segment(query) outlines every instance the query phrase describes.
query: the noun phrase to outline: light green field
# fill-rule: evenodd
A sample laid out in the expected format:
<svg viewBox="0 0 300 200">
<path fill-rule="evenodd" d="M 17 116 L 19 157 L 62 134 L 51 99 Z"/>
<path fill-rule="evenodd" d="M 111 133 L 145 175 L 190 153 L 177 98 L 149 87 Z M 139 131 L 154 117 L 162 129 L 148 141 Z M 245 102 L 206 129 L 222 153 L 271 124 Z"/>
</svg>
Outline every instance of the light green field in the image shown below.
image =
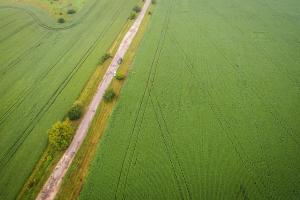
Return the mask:
<svg viewBox="0 0 300 200">
<path fill-rule="evenodd" d="M 55 121 L 62 119 L 74 101 L 78 96 L 87 80 L 93 72 L 100 57 L 105 53 L 121 30 L 137 0 L 118 0 L 114 1 L 106 0 L 89 0 L 84 7 L 64 24 L 59 24 L 42 10 L 26 4 L 11 3 L 2 0 L 0 6 L 0 126 L 0 199 L 14 199 L 39 158 L 47 143 L 47 131 Z"/>
<path fill-rule="evenodd" d="M 276 199 L 291 200 L 300 198 L 300 39 L 300 1 L 296 0 L 279 1 L 275 0 L 159 0 L 153 13 L 153 17 L 138 53 L 116 108 L 100 144 L 81 195 L 80 199 L 209 199 Z"/>
</svg>

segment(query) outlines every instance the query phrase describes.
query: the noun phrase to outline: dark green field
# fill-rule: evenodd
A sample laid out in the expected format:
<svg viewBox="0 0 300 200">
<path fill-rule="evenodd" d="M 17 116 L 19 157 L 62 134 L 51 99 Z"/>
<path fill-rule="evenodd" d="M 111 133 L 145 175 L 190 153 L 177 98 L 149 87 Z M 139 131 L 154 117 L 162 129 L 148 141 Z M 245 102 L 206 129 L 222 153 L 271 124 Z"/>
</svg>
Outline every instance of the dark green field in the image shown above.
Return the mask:
<svg viewBox="0 0 300 200">
<path fill-rule="evenodd" d="M 125 86 L 101 143 L 82 192 L 80 199 L 230 199 L 280 199 L 287 200 L 300 199 L 300 29 L 300 1 L 296 0 L 227 0 L 158 0 L 148 30 L 140 47 Z"/>
</svg>

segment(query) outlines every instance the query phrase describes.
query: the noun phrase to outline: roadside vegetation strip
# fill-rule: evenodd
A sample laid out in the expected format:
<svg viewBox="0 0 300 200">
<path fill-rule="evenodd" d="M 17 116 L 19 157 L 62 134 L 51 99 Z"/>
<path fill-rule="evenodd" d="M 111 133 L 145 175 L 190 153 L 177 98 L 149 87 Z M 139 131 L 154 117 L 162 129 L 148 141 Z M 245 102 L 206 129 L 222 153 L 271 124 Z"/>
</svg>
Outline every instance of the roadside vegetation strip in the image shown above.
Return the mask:
<svg viewBox="0 0 300 200">
<path fill-rule="evenodd" d="M 116 72 L 118 68 L 120 63 L 120 59 L 122 60 L 133 39 L 135 36 L 151 2 L 150 0 L 146 0 L 141 12 L 127 33 L 122 41 L 118 50 L 103 78 L 103 79 L 99 85 L 95 95 L 91 102 L 85 115 L 80 123 L 73 139 L 70 145 L 54 169 L 53 173 L 50 176 L 40 192 L 37 199 L 54 199 L 63 178 L 66 172 L 71 164 L 73 159 L 84 139 L 88 131 L 88 129 L 97 109 L 99 104 L 101 101 L 104 94 L 105 90 L 107 90 L 114 76 L 114 72 Z"/>
<path fill-rule="evenodd" d="M 18 196 L 18 199 L 31 199 L 36 198 L 37 195 L 53 170 L 55 166 L 63 154 L 64 153 L 60 151 L 56 151 L 48 144 L 41 158 L 35 167 L 31 175 L 26 182 Z M 95 71 L 86 84 L 79 97 L 78 100 L 83 103 L 84 109 L 82 110 L 86 110 L 88 105 L 93 97 L 97 89 L 98 85 L 102 79 L 111 61 L 111 58 L 104 63 L 98 65 Z M 116 39 L 113 43 L 112 47 L 107 51 L 114 56 L 120 43 L 123 37 L 129 28 L 133 21 L 128 21 L 124 26 L 122 30 Z M 81 120 L 73 121 L 75 127 L 77 127 Z"/>
<path fill-rule="evenodd" d="M 89 169 L 90 163 L 95 153 L 96 149 L 101 148 L 101 144 L 99 147 L 98 146 L 99 141 L 107 125 L 108 120 L 111 114 L 119 96 L 120 96 L 122 87 L 133 62 L 134 58 L 144 34 L 147 28 L 151 15 L 146 15 L 142 23 L 136 36 L 128 50 L 119 69 L 117 73 L 125 75 L 123 79 L 119 80 L 116 79 L 112 81 L 110 88 L 112 88 L 116 93 L 117 99 L 110 103 L 100 103 L 99 108 L 89 130 L 87 137 L 84 142 L 81 146 L 72 163 L 64 179 L 56 199 L 59 200 L 76 199 L 79 195 L 85 178 L 87 174 Z M 153 12 L 153 8 L 149 7 L 149 12 Z"/>
</svg>

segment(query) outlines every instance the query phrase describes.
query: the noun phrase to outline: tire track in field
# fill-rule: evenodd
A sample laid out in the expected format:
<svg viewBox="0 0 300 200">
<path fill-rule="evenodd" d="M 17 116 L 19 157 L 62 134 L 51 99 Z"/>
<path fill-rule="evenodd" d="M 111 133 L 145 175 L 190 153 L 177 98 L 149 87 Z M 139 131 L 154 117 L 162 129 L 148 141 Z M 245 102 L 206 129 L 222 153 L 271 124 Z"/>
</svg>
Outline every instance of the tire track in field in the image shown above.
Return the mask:
<svg viewBox="0 0 300 200">
<path fill-rule="evenodd" d="M 17 20 L 11 20 L 13 21 L 9 21 L 9 22 L 5 24 L 0 27 L 0 30 L 5 28 L 5 27 L 10 25 L 12 23 L 16 21 Z"/>
<path fill-rule="evenodd" d="M 224 127 L 226 129 L 228 136 L 226 137 L 230 137 L 231 134 L 232 136 L 231 140 L 237 148 L 237 152 L 238 150 L 240 155 L 239 156 L 241 160 L 242 156 L 246 157 L 246 159 L 242 160 L 241 161 L 245 168 L 248 172 L 249 173 L 253 175 L 253 177 L 258 174 L 256 171 L 254 163 L 251 160 L 249 156 L 246 152 L 247 152 L 243 146 L 238 140 L 238 137 L 234 134 L 232 134 L 233 132 L 231 124 L 227 117 L 223 114 L 220 107 L 217 107 L 215 113 L 220 116 L 220 121 L 224 121 L 224 126 L 221 127 Z M 262 177 L 264 176 L 256 176 L 256 178 L 263 187 L 264 189 L 264 191 L 268 191 L 266 183 L 262 180 Z M 213 83 L 210 88 L 210 91 L 215 91 L 213 92 L 217 94 L 217 96 L 221 96 L 219 92 L 213 87 Z M 259 192 L 260 195 L 263 196 L 263 192 L 255 185 L 258 192 Z M 209 78 L 211 77 L 208 71 L 208 69 L 209 67 L 207 63 L 207 75 Z M 268 192 L 268 199 L 274 199 L 269 195 L 273 195 Z M 234 124 L 238 126 L 240 127 L 238 123 Z M 253 182 L 256 184 L 257 180 Z M 210 78 L 210 82 L 214 82 L 211 80 Z M 231 130 L 232 131 L 227 131 L 227 130 Z M 217 105 L 216 103 L 215 101 L 215 105 Z"/>
<path fill-rule="evenodd" d="M 156 75 L 157 67 L 163 47 L 168 27 L 169 22 L 169 18 L 171 7 L 170 5 L 165 18 L 165 19 L 163 28 L 161 32 L 161 36 L 160 36 L 152 62 L 150 68 L 144 92 L 143 93 L 142 98 L 139 104 L 139 109 L 138 107 L 137 113 L 130 136 L 128 145 L 125 154 L 121 167 L 121 170 L 118 179 L 115 195 L 115 199 L 118 199 L 118 194 L 121 186 L 122 172 L 126 173 L 124 179 L 123 187 L 122 191 L 123 199 L 125 198 L 125 194 L 129 173 L 133 160 L 140 133 L 141 126 L 145 115 L 146 109 L 148 105 L 148 101 L 150 97 L 151 91 L 153 87 L 154 81 Z M 181 198 L 184 199 L 184 195 L 178 182 L 177 174 L 174 179 L 176 180 L 178 189 L 180 193 Z M 129 162 L 126 170 L 125 168 L 125 163 L 128 156 Z M 188 196 L 191 198 L 188 187 L 186 186 L 188 192 Z M 136 138 L 133 138 L 137 126 Z M 130 153 L 131 143 L 133 145 L 133 149 Z M 141 120 L 138 126 L 138 119 L 141 118 Z M 144 110 L 142 106 L 145 101 Z M 146 96 L 147 91 L 148 91 L 148 95 Z M 172 164 L 175 163 L 171 161 Z M 144 98 L 146 98 L 145 100 L 144 102 Z M 175 174 L 177 173 L 174 171 Z"/>
<path fill-rule="evenodd" d="M 148 103 L 146 95 L 147 89 L 149 86 L 150 80 L 154 73 L 155 76 L 155 72 L 153 73 L 155 63 L 157 63 L 159 59 L 162 47 L 160 47 L 163 43 L 162 39 L 164 38 L 164 29 L 162 29 L 160 38 L 151 64 L 150 66 L 150 70 L 149 70 L 145 88 L 143 92 L 142 97 L 139 104 L 136 116 L 131 133 L 130 134 L 128 145 L 126 149 L 124 158 L 121 167 L 120 173 L 118 179 L 117 186 L 115 194 L 115 199 L 118 199 L 117 196 L 120 187 L 122 175 L 123 171 L 125 171 L 125 163 L 128 156 L 129 162 L 128 167 L 130 167 L 133 157 L 131 154 L 130 150 L 135 131 L 141 114 L 141 121 L 143 121 L 144 116 Z M 129 169 L 128 168 L 125 173 L 127 178 L 129 173 Z M 143 109 L 144 98 L 146 97 L 146 104 Z M 134 144 L 134 148 L 135 150 L 136 142 L 137 144 L 137 139 L 136 137 Z M 122 195 L 124 196 L 124 189 Z M 134 150 L 132 151 L 134 154 Z"/>
<path fill-rule="evenodd" d="M 292 84 L 294 84 L 298 89 L 299 92 L 300 90 L 300 82 L 296 79 L 294 77 L 289 70 L 285 67 L 281 67 L 284 65 L 279 65 L 275 62 L 273 60 L 271 56 L 267 55 L 267 51 L 265 50 L 263 46 L 260 49 L 255 43 L 251 43 L 251 46 L 253 46 L 255 50 L 261 52 L 261 54 L 275 66 L 276 66 L 276 69 L 280 69 L 283 72 L 285 72 L 286 76 Z M 226 20 L 226 17 L 219 12 L 213 7 L 210 7 L 214 12 L 216 14 L 220 17 L 221 21 L 222 19 L 223 21 L 234 29 L 236 29 L 243 35 L 248 35 L 237 25 L 233 25 L 230 21 Z M 282 55 L 284 55 L 287 57 L 296 64 L 298 64 L 298 62 L 293 59 L 295 58 L 293 58 L 279 47 L 282 53 Z M 258 17 L 260 22 L 261 20 L 264 24 L 264 26 L 268 26 L 264 19 L 259 17 L 258 15 L 255 15 L 255 17 Z M 274 35 L 271 33 L 273 32 L 269 32 L 270 35 L 272 35 L 272 39 L 274 40 Z M 281 39 L 285 44 L 285 40 L 284 42 L 280 37 L 276 39 Z M 246 10 L 243 10 L 243 12 L 247 12 Z M 251 15 L 252 14 L 248 12 L 249 15 Z"/>
<path fill-rule="evenodd" d="M 299 147 L 300 145 L 300 139 L 296 137 L 294 133 L 295 131 L 290 127 L 288 125 L 287 121 L 283 118 L 280 117 L 280 113 L 273 104 L 266 104 L 264 100 L 263 95 L 259 92 L 259 88 L 255 87 L 249 87 L 250 91 L 246 90 L 249 97 L 254 95 L 250 94 L 253 93 L 263 106 L 265 112 L 270 114 L 275 122 L 276 125 L 287 133 L 295 144 Z M 238 76 L 241 80 L 242 84 L 243 83 L 247 82 L 247 74 L 244 72 L 238 67 L 233 63 L 230 60 L 220 48 L 214 42 L 207 37 L 207 38 L 218 52 L 223 56 L 228 64 L 233 68 L 235 73 L 239 75 Z M 238 30 L 241 34 L 245 35 L 245 32 L 239 27 L 234 25 L 228 21 L 226 20 L 225 16 L 220 14 L 214 9 L 214 13 L 218 14 L 223 21 L 233 28 Z M 256 50 L 261 52 L 264 56 L 266 58 L 277 68 L 279 68 L 283 69 L 273 61 L 272 58 L 267 56 L 265 51 L 260 49 L 256 46 L 254 46 Z M 299 87 L 297 81 L 293 80 L 293 78 L 291 78 L 290 74 L 286 68 L 285 67 L 286 74 L 289 80 L 293 83 Z M 273 191 L 273 193 L 268 192 L 269 198 L 272 199 L 274 191 L 275 191 L 274 184 L 272 184 L 271 191 Z M 260 183 L 264 186 L 266 191 L 268 191 L 265 182 L 260 179 Z M 269 166 L 267 166 L 267 174 L 271 174 Z M 284 135 L 283 137 L 283 133 L 280 139 L 283 141 Z M 255 165 L 251 162 L 251 163 L 253 170 Z M 265 166 L 268 165 L 265 161 Z M 263 19 L 259 20 L 263 21 Z"/>
<path fill-rule="evenodd" d="M 6 74 L 10 69 L 15 67 L 21 60 L 23 57 L 28 55 L 31 51 L 32 50 L 40 46 L 41 45 L 43 40 L 48 37 L 51 33 L 49 31 L 45 34 L 30 47 L 24 50 L 20 55 L 16 57 L 11 60 L 9 60 L 6 64 L 2 65 L 6 67 L 1 69 L 0 70 L 0 78 Z M 1 122 L 1 118 L 0 120 Z"/>
<path fill-rule="evenodd" d="M 264 107 L 267 113 L 269 113 L 277 123 L 275 124 L 280 125 L 280 126 L 291 138 L 298 147 L 300 147 L 300 139 L 296 137 L 294 133 L 295 131 L 290 127 L 289 127 L 287 122 L 279 117 L 280 115 L 278 111 L 274 106 L 272 103 L 266 104 L 263 98 L 263 95 L 259 94 L 259 88 L 255 87 L 251 86 L 253 87 L 249 87 L 249 88 L 254 95 L 259 99 L 261 103 Z M 226 56 L 225 52 L 220 49 L 217 44 L 208 37 L 206 37 L 214 47 L 232 68 L 233 70 L 242 80 L 247 81 L 247 77 L 246 73 L 242 71 L 239 67 L 236 67 L 236 64 L 232 63 L 228 57 Z M 235 26 L 228 22 L 227 22 L 231 27 L 236 28 L 241 32 L 241 34 L 245 35 L 245 34 L 239 27 Z M 281 68 L 275 62 L 274 63 L 270 57 L 268 59 L 270 60 L 272 64 L 276 66 L 277 68 Z M 290 81 L 294 82 L 297 86 L 297 82 L 294 81 L 289 77 Z M 222 19 L 226 18 L 223 15 Z M 261 50 L 256 47 L 256 50 Z M 251 96 L 251 93 L 248 93 L 249 96 Z M 266 54 L 263 55 L 267 58 Z M 217 11 L 214 12 L 217 13 Z M 286 75 L 289 76 L 288 74 Z"/>
<path fill-rule="evenodd" d="M 138 121 L 141 111 L 143 108 L 142 106 L 145 98 L 147 89 L 151 80 L 151 77 L 153 73 L 155 63 L 157 63 L 160 56 L 161 51 L 164 38 L 165 38 L 166 30 L 166 26 L 163 26 L 162 31 L 161 29 L 160 37 L 156 46 L 154 56 L 151 63 L 146 82 L 146 85 L 144 90 L 136 112 L 137 113 L 134 121 L 132 130 L 129 137 L 129 141 L 126 149 L 124 158 L 122 162 L 120 173 L 118 179 L 117 185 L 115 193 L 115 199 L 119 199 L 117 197 L 119 190 L 121 182 L 122 176 L 122 174 L 125 169 L 125 163 L 128 157 L 130 153 L 130 149 L 134 134 Z M 167 20 L 167 16 L 165 16 L 164 23 L 165 25 Z M 144 113 L 146 109 L 145 109 L 141 112 Z M 144 107 L 145 108 L 147 107 L 147 103 Z M 144 116 L 144 114 L 142 114 L 142 119 Z M 169 13 L 169 10 L 166 12 Z M 128 158 L 129 159 L 133 160 L 131 159 L 133 158 Z M 128 171 L 130 170 L 125 170 Z"/>
<path fill-rule="evenodd" d="M 30 123 L 13 145 L 3 154 L 1 154 L 0 159 L 0 173 L 8 163 L 32 131 L 35 127 L 36 125 L 43 116 L 50 108 L 66 86 L 82 65 L 86 60 L 90 54 L 95 48 L 100 40 L 102 39 L 106 32 L 107 32 L 117 19 L 124 4 L 125 4 L 125 0 L 117 10 L 112 17 L 112 21 L 111 22 L 109 21 L 107 25 L 104 29 L 99 35 L 93 44 L 85 53 L 81 58 L 80 60 L 69 74 L 63 81 L 55 91 L 40 111 L 38 112 Z"/>
<path fill-rule="evenodd" d="M 166 138 L 164 135 L 163 128 L 159 120 L 159 116 L 156 111 L 154 103 L 152 97 L 151 93 L 150 95 L 150 101 L 152 106 L 152 110 L 153 110 L 155 114 L 155 118 L 159 127 L 160 133 L 161 133 L 160 135 L 162 138 L 166 153 L 167 153 L 169 160 L 170 163 L 172 168 L 173 175 L 175 179 L 177 188 L 181 197 L 181 199 L 185 199 L 184 198 L 183 192 L 180 186 L 181 184 L 180 179 L 176 172 L 176 168 L 174 162 L 172 158 L 172 154 Z"/>
<path fill-rule="evenodd" d="M 193 62 L 189 59 L 189 57 L 184 50 L 179 44 L 175 37 L 173 37 L 174 44 L 178 47 L 177 48 L 181 51 L 183 56 L 186 63 L 185 67 L 189 68 L 188 70 L 195 81 L 203 87 L 199 87 L 203 92 L 205 95 L 206 93 L 209 99 L 208 102 L 210 109 L 214 115 L 220 127 L 225 134 L 225 135 L 228 140 L 241 161 L 243 165 L 248 172 L 253 175 L 255 175 L 254 170 L 254 166 L 252 162 L 251 161 L 250 167 L 245 160 L 250 160 L 248 156 L 249 155 L 244 152 L 246 152 L 242 146 L 238 141 L 237 137 L 233 134 L 232 134 L 228 130 L 232 129 L 229 122 L 228 121 L 224 116 L 221 111 L 221 110 L 218 105 L 214 101 L 211 92 L 207 89 L 206 91 L 204 88 L 204 83 L 197 78 L 201 76 L 198 73 L 195 69 Z M 263 193 L 257 185 L 256 183 L 255 186 L 257 190 L 261 196 L 264 196 Z M 265 183 L 259 178 L 260 183 L 264 187 L 265 191 L 267 191 Z M 247 157 L 247 159 L 243 159 L 243 155 Z M 242 152 L 242 154 L 240 153 L 239 148 Z M 232 139 L 231 134 L 233 137 Z M 267 198 L 270 199 L 270 197 Z"/>
<path fill-rule="evenodd" d="M 280 119 L 280 113 L 275 107 L 273 104 L 266 104 L 263 99 L 262 95 L 258 94 L 259 88 L 255 87 L 254 89 L 252 86 L 251 90 L 259 99 L 262 104 L 263 104 L 265 108 L 268 108 L 268 112 L 270 113 L 277 123 L 275 124 L 280 124 L 281 128 L 283 128 L 297 145 L 300 147 L 300 139 L 295 136 L 294 132 L 295 132 L 292 128 L 288 126 L 288 124 L 285 119 Z M 267 55 L 267 51 L 263 48 L 262 49 L 255 45 L 252 45 L 256 50 L 261 52 L 263 56 L 273 64 L 277 69 L 281 69 L 282 71 L 287 73 L 286 74 L 287 78 L 296 86 L 297 86 L 298 90 L 300 89 L 300 82 L 295 79 L 294 78 L 286 67 L 283 68 L 275 62 L 272 60 L 271 56 Z M 241 34 L 245 35 L 245 32 L 243 31 L 236 25 L 229 23 L 230 26 L 234 28 L 238 28 Z M 288 55 L 280 48 L 281 52 L 291 59 L 296 64 L 298 63 Z M 246 73 L 239 70 L 239 72 L 242 76 L 240 77 L 246 77 Z M 234 66 L 234 64 L 227 58 L 226 58 L 228 63 L 232 66 Z M 261 19 L 259 20 L 264 22 L 264 26 L 268 24 L 262 18 L 258 18 Z M 224 53 L 223 52 L 223 56 L 226 57 Z"/>
<path fill-rule="evenodd" d="M 277 14 L 281 12 L 279 10 L 279 12 L 275 10 L 275 9 L 270 6 L 267 1 L 256 1 L 258 5 L 259 4 L 261 5 L 257 7 L 264 7 L 264 6 L 270 10 L 273 11 L 274 15 L 275 13 Z M 299 24 L 292 23 L 294 22 L 290 20 L 282 20 L 284 19 L 282 15 L 281 16 L 281 17 L 275 19 L 278 20 L 284 23 L 284 24 L 287 23 L 291 24 L 294 28 L 295 27 L 299 26 Z M 291 33 L 296 41 L 299 37 L 299 34 L 298 36 L 299 32 L 298 34 L 293 32 L 289 32 L 290 35 Z M 263 19 L 265 18 L 259 18 L 264 21 Z"/>
<path fill-rule="evenodd" d="M 28 9 L 21 7 L 13 5 L 6 5 L 0 6 L 0 10 L 3 9 L 13 9 L 21 11 L 30 16 L 35 22 L 37 24 L 41 27 L 45 29 L 50 30 L 57 31 L 70 29 L 76 26 L 82 22 L 91 12 L 99 1 L 97 0 L 95 0 L 86 10 L 82 16 L 76 21 L 67 25 L 61 27 L 57 26 L 52 26 L 45 24 L 47 23 L 42 22 L 40 18 L 32 11 Z"/>
<path fill-rule="evenodd" d="M 12 9 L 21 11 L 30 16 L 36 24 L 37 24 L 41 27 L 48 30 L 56 30 L 54 31 L 70 29 L 77 25 L 77 23 L 75 23 L 62 27 L 56 27 L 48 25 L 42 22 L 39 18 L 34 12 L 21 7 L 9 5 L 5 6 L 0 6 L 0 10 L 3 9 Z"/>
<path fill-rule="evenodd" d="M 157 96 L 155 96 L 155 103 L 153 102 L 153 98 L 151 94 L 149 92 L 150 100 L 152 105 L 153 111 L 154 111 L 156 116 L 156 120 L 159 126 L 162 139 L 164 144 L 167 151 L 168 156 L 172 165 L 173 170 L 175 175 L 176 180 L 177 178 L 177 183 L 180 190 L 181 191 L 180 183 L 184 183 L 185 188 L 183 189 L 187 190 L 184 192 L 188 194 L 189 199 L 192 199 L 191 193 L 189 187 L 190 189 L 190 187 L 186 179 L 185 174 L 178 155 L 172 136 L 170 132 L 164 115 L 160 104 L 157 98 Z M 176 164 L 180 172 L 180 176 L 178 176 L 176 172 L 177 170 L 175 166 Z M 160 123 L 160 119 L 162 119 L 163 123 L 163 127 Z M 172 153 L 173 153 L 175 157 L 173 159 L 172 157 Z M 158 109 L 154 109 L 156 104 Z"/>
<path fill-rule="evenodd" d="M 17 17 L 15 16 L 20 17 L 17 15 L 14 14 L 16 13 L 14 13 L 4 16 L 0 16 L 0 18 L 6 17 L 4 18 L 10 19 L 12 17 Z M 13 18 L 12 22 L 18 20 L 18 17 L 17 19 Z M 2 24 L 0 28 L 4 25 Z M 0 5 L 0 7 L 1 7 L 1 6 Z"/>
<path fill-rule="evenodd" d="M 14 36 L 24 30 L 24 29 L 29 27 L 34 24 L 34 21 L 31 21 L 26 23 L 22 26 L 21 26 L 14 31 L 13 33 L 8 35 L 3 38 L 0 39 L 0 43 L 1 43 L 6 40 L 9 39 L 9 38 Z"/>
<path fill-rule="evenodd" d="M 20 105 L 31 92 L 34 91 L 34 87 L 30 87 L 32 88 L 27 88 L 26 91 L 21 94 L 17 99 L 18 104 L 15 104 L 9 108 L 9 110 L 5 112 L 4 116 L 1 116 L 0 119 L 0 126 L 4 121 L 11 113 L 10 111 L 16 110 L 15 109 L 16 107 Z M 47 71 L 42 74 L 36 82 L 36 84 L 40 83 L 52 70 L 64 57 L 64 56 L 70 52 L 72 47 L 73 47 L 73 44 L 71 44 L 70 47 L 66 48 L 66 51 L 60 55 L 57 61 L 49 68 L 47 68 Z M 49 31 L 48 33 L 53 34 L 54 32 Z M 0 155 L 0 159 L 1 161 L 1 157 Z M 81 32 L 83 32 L 82 30 Z M 21 101 L 20 99 L 21 97 Z"/>
<path fill-rule="evenodd" d="M 0 118 L 0 125 L 4 123 L 5 119 L 21 104 L 30 93 L 34 91 L 34 86 L 31 87 L 27 88 L 18 96 L 18 97 L 15 102 L 9 108 Z M 71 48 L 66 48 L 67 50 L 65 53 L 61 54 L 59 58 L 56 63 L 49 68 L 43 73 L 41 75 L 37 81 L 36 79 L 35 85 L 38 85 L 47 75 L 60 61 L 63 57 L 69 50 Z M 38 42 L 37 44 L 28 49 L 28 53 L 25 50 L 24 54 L 27 55 L 29 52 L 31 50 L 39 47 L 41 43 L 42 42 Z M 14 64 L 10 67 L 13 67 L 20 62 L 19 58 L 16 58 Z M 53 33 L 47 32 L 49 33 L 46 33 L 45 37 L 52 34 Z M 4 70 L 3 74 L 4 76 L 6 72 Z M 22 54 L 20 58 L 24 56 Z M 42 40 L 43 39 L 39 40 L 42 41 Z"/>
<path fill-rule="evenodd" d="M 13 110 L 23 102 L 25 98 L 33 89 L 32 89 L 29 91 L 30 88 L 28 88 L 20 94 L 13 103 L 0 117 L 0 125 L 2 125 L 7 117 L 10 115 Z M 48 32 L 36 43 L 32 46 L 26 50 L 19 56 L 11 61 L 8 65 L 8 69 L 6 69 L 0 70 L 0 74 L 2 72 L 0 75 L 0 77 L 4 76 L 7 72 L 7 70 L 13 67 L 21 61 L 20 59 L 25 56 L 28 55 L 29 51 L 38 47 L 42 43 L 41 41 L 51 33 Z M 41 81 L 39 80 L 35 83 L 39 83 Z"/>
</svg>

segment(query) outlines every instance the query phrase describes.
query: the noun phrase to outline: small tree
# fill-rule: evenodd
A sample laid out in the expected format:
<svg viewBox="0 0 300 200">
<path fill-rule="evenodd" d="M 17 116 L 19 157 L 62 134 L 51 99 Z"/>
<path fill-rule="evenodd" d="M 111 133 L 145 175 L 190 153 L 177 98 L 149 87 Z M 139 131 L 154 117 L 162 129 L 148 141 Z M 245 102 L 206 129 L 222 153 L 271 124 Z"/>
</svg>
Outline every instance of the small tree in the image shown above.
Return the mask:
<svg viewBox="0 0 300 200">
<path fill-rule="evenodd" d="M 80 119 L 81 115 L 82 117 L 83 110 L 83 106 L 81 102 L 77 101 L 72 105 L 72 106 L 68 113 L 68 116 L 70 120 L 75 120 Z"/>
<path fill-rule="evenodd" d="M 141 7 L 136 5 L 133 9 L 133 11 L 137 13 L 141 12 Z"/>
<path fill-rule="evenodd" d="M 107 60 L 112 57 L 110 53 L 106 53 L 100 58 L 99 63 L 100 64 L 102 64 Z"/>
<path fill-rule="evenodd" d="M 75 14 L 76 12 L 77 11 L 73 9 L 69 9 L 67 12 L 67 14 Z"/>
<path fill-rule="evenodd" d="M 74 133 L 74 129 L 72 125 L 70 120 L 66 120 L 62 122 L 59 122 L 61 121 L 55 123 L 48 131 L 48 137 L 50 145 L 51 145 L 55 148 L 54 149 L 61 151 L 62 150 L 66 150 L 70 143 Z"/>
<path fill-rule="evenodd" d="M 104 96 L 103 97 L 105 102 L 109 102 L 113 101 L 113 100 L 116 95 L 113 89 L 108 89 L 107 91 L 106 89 Z"/>
<path fill-rule="evenodd" d="M 118 80 L 124 80 L 126 76 L 124 76 L 126 75 L 120 72 L 117 72 L 115 78 Z"/>
<path fill-rule="evenodd" d="M 136 13 L 134 12 L 132 12 L 129 17 L 130 20 L 132 20 L 136 19 Z"/>
<path fill-rule="evenodd" d="M 65 19 L 63 18 L 59 18 L 58 21 L 58 23 L 65 23 Z"/>
</svg>

